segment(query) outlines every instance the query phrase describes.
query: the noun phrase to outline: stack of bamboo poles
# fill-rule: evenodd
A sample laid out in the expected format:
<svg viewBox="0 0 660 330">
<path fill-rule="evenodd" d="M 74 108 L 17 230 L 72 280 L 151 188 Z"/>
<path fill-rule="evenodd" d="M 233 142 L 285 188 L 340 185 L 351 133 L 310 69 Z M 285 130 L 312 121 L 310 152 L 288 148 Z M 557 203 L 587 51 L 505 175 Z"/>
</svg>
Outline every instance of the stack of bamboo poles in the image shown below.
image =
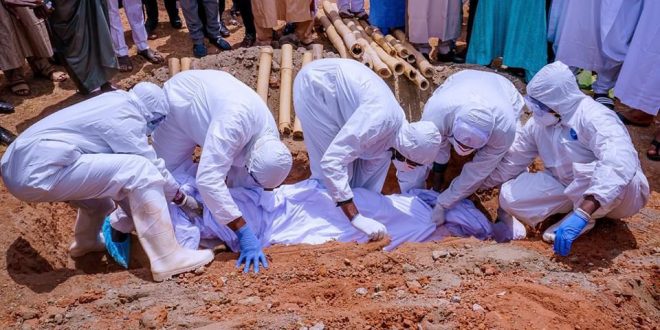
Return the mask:
<svg viewBox="0 0 660 330">
<path fill-rule="evenodd" d="M 303 140 L 303 135 L 302 126 L 297 116 L 292 124 L 292 105 L 293 65 L 293 47 L 288 44 L 284 44 L 281 49 L 280 80 L 280 96 L 278 126 L 280 133 L 286 136 L 291 135 L 296 140 Z M 274 50 L 270 47 L 262 47 L 260 53 L 256 91 L 267 105 L 269 83 Z M 313 60 L 322 58 L 323 54 L 323 46 L 319 44 L 314 44 L 311 51 L 307 51 L 303 54 L 302 67 Z"/>
<path fill-rule="evenodd" d="M 431 78 L 437 69 L 418 51 L 408 42 L 403 31 L 393 29 L 392 34 L 384 35 L 376 28 L 363 21 L 358 21 L 354 19 L 343 19 L 339 17 L 337 5 L 326 0 L 317 14 L 316 18 L 325 31 L 328 38 L 342 58 L 353 57 L 375 71 L 381 78 L 388 78 L 394 76 L 404 75 L 422 90 L 428 89 L 430 84 L 427 78 Z"/>
</svg>

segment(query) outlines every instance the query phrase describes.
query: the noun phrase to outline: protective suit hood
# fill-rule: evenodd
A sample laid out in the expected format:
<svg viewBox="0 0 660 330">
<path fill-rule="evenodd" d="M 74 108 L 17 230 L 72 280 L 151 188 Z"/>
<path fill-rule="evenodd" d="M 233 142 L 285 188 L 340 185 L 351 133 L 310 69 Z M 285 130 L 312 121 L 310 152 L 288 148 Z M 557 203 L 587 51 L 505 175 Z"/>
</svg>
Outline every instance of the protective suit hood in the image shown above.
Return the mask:
<svg viewBox="0 0 660 330">
<path fill-rule="evenodd" d="M 470 100 L 456 113 L 452 127 L 452 134 L 455 140 L 462 144 L 475 149 L 479 149 L 485 146 L 488 142 L 495 126 L 494 110 L 487 107 L 484 101 Z"/>
<path fill-rule="evenodd" d="M 147 122 L 150 122 L 161 117 L 167 116 L 170 109 L 165 93 L 160 87 L 152 83 L 146 82 L 140 82 L 133 87 L 128 93 L 132 103 L 137 107 Z"/>
<path fill-rule="evenodd" d="M 395 144 L 395 149 L 408 159 L 419 164 L 431 164 L 434 160 L 439 150 L 442 139 L 437 127 L 431 121 L 422 121 L 411 123 L 404 121 L 397 134 Z"/>
<path fill-rule="evenodd" d="M 292 156 L 288 148 L 277 138 L 269 134 L 260 136 L 251 147 L 246 163 L 249 172 L 261 187 L 268 189 L 272 189 L 277 187 L 283 182 L 290 172 L 292 165 Z"/>
<path fill-rule="evenodd" d="M 569 67 L 559 61 L 544 66 L 534 77 L 527 86 L 527 94 L 552 109 L 562 117 L 562 122 L 567 122 L 574 113 L 581 101 L 588 97 L 580 91 L 575 78 Z"/>
</svg>

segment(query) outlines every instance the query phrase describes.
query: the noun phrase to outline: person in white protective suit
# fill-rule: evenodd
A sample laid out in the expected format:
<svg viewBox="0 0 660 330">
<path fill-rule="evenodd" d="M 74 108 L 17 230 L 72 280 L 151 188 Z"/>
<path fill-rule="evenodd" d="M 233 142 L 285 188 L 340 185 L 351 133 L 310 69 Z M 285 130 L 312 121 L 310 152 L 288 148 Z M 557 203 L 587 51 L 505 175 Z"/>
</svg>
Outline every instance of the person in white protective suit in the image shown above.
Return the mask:
<svg viewBox="0 0 660 330">
<path fill-rule="evenodd" d="M 162 89 L 152 83 L 139 83 L 130 92 L 118 91 L 106 93 L 61 110 L 36 123 L 20 135 L 4 154 L 1 162 L 2 176 L 9 191 L 19 199 L 29 202 L 68 202 L 78 209 L 73 243 L 69 249 L 71 257 L 79 257 L 90 252 L 106 250 L 100 231 L 104 219 L 115 207 L 114 201 L 119 203 L 123 210 L 131 214 L 140 242 L 150 261 L 154 281 L 161 281 L 177 274 L 198 268 L 212 261 L 215 255 L 209 250 L 199 251 L 184 249 L 176 243 L 168 208 L 168 200 L 175 200 L 187 210 L 193 213 L 202 209 L 193 199 L 178 189 L 178 185 L 147 141 L 147 136 L 167 115 L 169 108 Z"/>
<path fill-rule="evenodd" d="M 245 222 L 240 211 L 229 192 L 228 187 L 257 187 L 272 189 L 280 185 L 288 175 L 292 165 L 292 156 L 287 147 L 281 142 L 274 118 L 264 102 L 253 90 L 228 73 L 214 70 L 190 70 L 178 74 L 165 83 L 163 88 L 171 109 L 168 116 L 153 134 L 153 145 L 159 157 L 163 159 L 167 168 L 171 170 L 192 164 L 192 154 L 197 145 L 203 147 L 196 176 L 196 183 L 205 206 L 210 209 L 213 216 L 221 225 L 226 225 L 238 234 L 240 245 L 240 253 L 237 266 L 245 262 L 245 272 L 254 264 L 254 272 L 259 272 L 259 264 L 268 265 L 260 243 Z"/>
<path fill-rule="evenodd" d="M 613 112 L 581 92 L 569 67 L 558 61 L 547 65 L 529 82 L 525 99 L 533 115 L 517 134 L 515 142 L 492 174 L 484 183 L 485 189 L 502 183 L 499 199 L 500 205 L 499 220 L 511 224 L 517 219 L 530 226 L 535 226 L 551 215 L 570 212 L 564 219 L 545 231 L 543 239 L 554 243 L 554 253 L 563 256 L 568 255 L 573 241 L 579 236 L 592 228 L 596 219 L 603 217 L 620 218 L 632 216 L 644 207 L 649 195 L 649 186 L 640 166 L 638 156 L 625 127 Z M 537 173 L 527 173 L 528 167 L 537 156 L 542 160 L 545 170 Z"/>
<path fill-rule="evenodd" d="M 304 140 L 309 156 L 312 178 L 317 180 L 328 190 L 331 197 L 342 209 L 352 225 L 362 231 L 373 240 L 381 240 L 387 233 L 384 225 L 361 214 L 353 202 L 352 188 L 362 188 L 381 193 L 390 164 L 394 163 L 398 172 L 407 172 L 418 166 L 430 164 L 434 159 L 440 144 L 440 136 L 436 127 L 430 122 L 408 123 L 402 109 L 384 81 L 373 72 L 358 62 L 345 59 L 325 59 L 315 61 L 305 66 L 297 75 L 294 82 L 294 105 L 305 134 Z"/>
<path fill-rule="evenodd" d="M 472 70 L 464 70 L 451 76 L 438 88 L 427 102 L 422 113 L 422 120 L 431 121 L 436 125 L 442 136 L 442 144 L 432 166 L 433 189 L 439 192 L 443 182 L 443 178 L 451 153 L 452 146 L 458 155 L 463 156 L 476 152 L 472 160 L 464 165 L 461 172 L 438 197 L 433 216 L 434 221 L 440 224 L 444 222 L 444 212 L 458 202 L 474 193 L 502 159 L 514 140 L 516 128 L 520 126 L 519 118 L 524 104 L 523 98 L 511 82 L 498 74 Z M 406 179 L 408 188 L 423 188 L 428 174 L 428 168 L 419 168 L 415 174 Z"/>
</svg>

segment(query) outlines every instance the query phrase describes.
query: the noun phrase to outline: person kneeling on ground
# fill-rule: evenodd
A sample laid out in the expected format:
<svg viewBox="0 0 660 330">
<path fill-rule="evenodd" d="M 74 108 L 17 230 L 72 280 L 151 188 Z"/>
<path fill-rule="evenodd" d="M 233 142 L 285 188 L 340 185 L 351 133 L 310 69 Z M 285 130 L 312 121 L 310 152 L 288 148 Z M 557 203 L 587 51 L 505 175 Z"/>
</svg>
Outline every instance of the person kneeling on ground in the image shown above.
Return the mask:
<svg viewBox="0 0 660 330">
<path fill-rule="evenodd" d="M 567 256 L 570 252 L 573 241 L 593 227 L 596 219 L 604 217 L 619 219 L 632 216 L 645 206 L 649 196 L 649 184 L 641 169 L 638 156 L 625 127 L 613 112 L 581 92 L 571 71 L 565 64 L 558 61 L 544 67 L 528 84 L 525 100 L 533 115 L 516 136 L 514 143 L 496 169 L 484 183 L 483 188 L 490 188 L 504 182 L 500 190 L 498 217 L 500 229 L 511 231 L 512 226 L 519 225 L 517 220 L 534 227 L 553 214 L 570 212 L 565 218 L 545 231 L 542 237 L 546 242 L 554 242 L 554 252 L 561 256 Z M 543 163 L 545 171 L 530 174 L 527 169 L 538 155 Z"/>
<path fill-rule="evenodd" d="M 226 225 L 235 232 L 239 239 L 240 253 L 237 266 L 245 262 L 245 273 L 254 264 L 254 271 L 258 272 L 260 263 L 267 268 L 268 264 L 260 243 L 243 218 L 242 214 L 227 188 L 238 187 L 272 189 L 278 187 L 289 174 L 292 164 L 292 156 L 287 147 L 281 142 L 275 121 L 267 106 L 256 92 L 228 73 L 214 70 L 190 70 L 178 74 L 164 84 L 164 90 L 171 109 L 168 117 L 153 134 L 153 145 L 157 155 L 163 159 L 167 168 L 172 171 L 182 166 L 189 167 L 193 162 L 192 155 L 196 146 L 202 146 L 202 151 L 196 176 L 196 184 L 205 205 L 219 224 Z"/>
<path fill-rule="evenodd" d="M 309 157 L 312 179 L 316 179 L 328 190 L 331 197 L 344 212 L 350 223 L 374 240 L 383 239 L 387 233 L 385 226 L 376 219 L 365 217 L 354 204 L 352 188 L 364 188 L 376 192 L 381 192 L 391 163 L 396 167 L 398 177 L 418 167 L 431 164 L 440 147 L 441 138 L 437 128 L 430 122 L 424 121 L 413 123 L 407 121 L 403 110 L 385 82 L 372 71 L 357 61 L 345 59 L 324 59 L 315 61 L 304 67 L 294 79 L 294 106 L 306 135 L 304 140 Z"/>
<path fill-rule="evenodd" d="M 190 212 L 200 211 L 201 206 L 180 190 L 178 185 L 147 141 L 147 135 L 168 115 L 169 107 L 162 89 L 152 83 L 139 83 L 130 92 L 114 91 L 87 100 L 59 111 L 38 122 L 22 133 L 3 155 L 1 162 L 2 177 L 10 193 L 25 202 L 67 202 L 78 209 L 73 243 L 69 249 L 71 257 L 79 257 L 88 253 L 105 250 L 104 240 L 100 233 L 104 218 L 114 210 L 116 201 L 125 212 L 131 214 L 138 237 L 150 261 L 154 281 L 162 281 L 174 275 L 196 269 L 212 261 L 215 255 L 209 250 L 198 251 L 181 248 L 176 241 L 167 204 L 167 200 L 175 200 Z"/>
</svg>

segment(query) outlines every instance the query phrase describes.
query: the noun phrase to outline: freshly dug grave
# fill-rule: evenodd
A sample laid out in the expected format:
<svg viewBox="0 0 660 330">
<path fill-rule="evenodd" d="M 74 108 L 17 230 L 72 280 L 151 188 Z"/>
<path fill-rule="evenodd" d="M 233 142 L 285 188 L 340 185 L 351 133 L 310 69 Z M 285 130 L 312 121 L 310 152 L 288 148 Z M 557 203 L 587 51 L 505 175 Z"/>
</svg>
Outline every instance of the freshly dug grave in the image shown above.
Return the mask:
<svg viewBox="0 0 660 330">
<path fill-rule="evenodd" d="M 384 243 L 356 244 L 331 243 L 318 246 L 276 246 L 266 250 L 272 267 L 258 275 L 241 273 L 234 268 L 236 253 L 219 252 L 214 262 L 202 272 L 187 274 L 163 283 L 151 283 L 149 270 L 141 265 L 139 255 L 129 271 L 122 270 L 101 253 L 72 261 L 66 251 L 71 239 L 75 212 L 64 203 L 22 203 L 10 195 L 4 186 L 0 186 L 0 248 L 7 252 L 0 260 L 0 328 L 189 328 L 207 325 L 211 328 L 287 328 L 342 329 L 419 328 L 423 329 L 466 328 L 630 328 L 653 329 L 658 327 L 660 308 L 658 292 L 660 255 L 660 196 L 654 191 L 649 206 L 630 219 L 600 221 L 594 230 L 576 243 L 571 258 L 554 259 L 549 246 L 535 236 L 525 241 L 503 244 L 456 238 L 439 242 L 405 245 L 391 253 L 381 252 Z M 257 48 L 251 48 L 214 55 L 192 63 L 194 68 L 225 68 L 253 88 L 256 84 Z M 388 81 L 412 120 L 419 117 L 421 106 L 431 93 L 415 91 L 407 81 Z M 297 161 L 287 182 L 296 182 L 309 176 L 308 163 L 303 143 L 285 138 Z M 120 82 L 125 88 L 145 78 L 161 83 L 168 77 L 165 67 Z M 276 116 L 279 103 L 278 72 L 272 72 L 269 104 Z M 496 194 L 490 192 L 479 197 L 492 217 L 497 204 Z M 396 192 L 396 184 L 391 172 L 384 192 Z M 300 68 L 301 50 L 294 55 L 295 70 Z M 649 175 L 652 186 L 658 187 L 658 177 Z M 450 173 L 455 175 L 461 170 L 459 161 Z M 445 71 L 433 81 L 441 82 L 449 71 Z M 460 66 L 451 66 L 448 70 L 461 70 Z M 274 58 L 278 63 L 280 54 L 276 50 Z"/>
</svg>

